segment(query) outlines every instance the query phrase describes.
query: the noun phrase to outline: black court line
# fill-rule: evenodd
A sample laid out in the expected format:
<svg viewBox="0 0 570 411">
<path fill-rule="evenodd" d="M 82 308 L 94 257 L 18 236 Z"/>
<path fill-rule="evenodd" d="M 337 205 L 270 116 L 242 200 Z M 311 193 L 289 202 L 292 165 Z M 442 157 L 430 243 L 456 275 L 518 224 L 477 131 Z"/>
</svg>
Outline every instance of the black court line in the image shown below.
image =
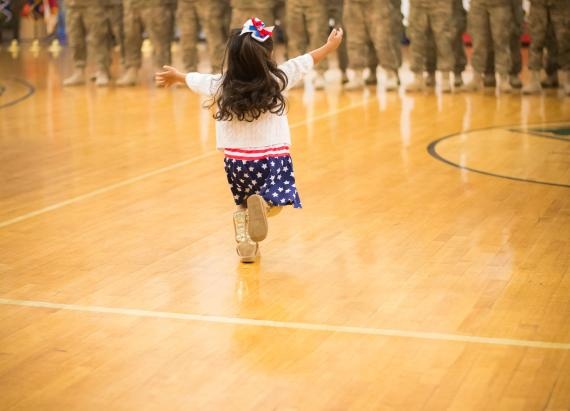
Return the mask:
<svg viewBox="0 0 570 411">
<path fill-rule="evenodd" d="M 12 80 L 23 85 L 23 86 L 27 88 L 27 93 L 24 95 L 14 100 L 4 104 L 0 105 L 0 109 L 2 109 L 16 104 L 32 96 L 35 92 L 35 87 L 31 84 L 24 80 L 16 78 L 13 78 Z"/>
<path fill-rule="evenodd" d="M 433 141 L 427 146 L 427 150 L 430 155 L 437 160 L 459 169 L 469 171 L 475 173 L 493 177 L 522 182 L 545 185 L 566 188 L 570 188 L 570 184 L 554 183 L 552 182 L 521 178 L 493 173 L 460 165 L 449 160 L 441 156 L 436 150 L 437 145 L 442 141 L 456 137 L 462 134 L 467 134 L 482 131 L 496 129 L 505 129 L 509 131 L 516 131 L 511 128 L 517 127 L 514 125 L 509 125 L 507 126 L 493 126 L 470 130 L 466 132 L 461 132 L 448 135 Z M 561 141 L 570 142 L 568 139 L 542 135 L 538 135 L 521 130 L 516 130 L 519 132 L 533 136 L 553 139 Z M 565 124 L 558 121 L 557 122 L 547 123 L 540 123 L 543 124 Z"/>
</svg>

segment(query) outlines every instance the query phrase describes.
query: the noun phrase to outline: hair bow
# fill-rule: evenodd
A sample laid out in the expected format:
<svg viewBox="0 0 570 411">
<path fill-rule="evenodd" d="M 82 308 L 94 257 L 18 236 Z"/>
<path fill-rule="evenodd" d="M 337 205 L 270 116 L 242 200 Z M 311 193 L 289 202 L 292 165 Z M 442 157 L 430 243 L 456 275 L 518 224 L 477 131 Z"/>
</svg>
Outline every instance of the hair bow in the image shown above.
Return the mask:
<svg viewBox="0 0 570 411">
<path fill-rule="evenodd" d="M 256 40 L 260 42 L 264 42 L 273 35 L 274 26 L 269 27 L 265 27 L 264 22 L 257 18 L 253 17 L 247 20 L 244 24 L 240 35 L 247 33 L 251 33 L 251 36 Z"/>
</svg>

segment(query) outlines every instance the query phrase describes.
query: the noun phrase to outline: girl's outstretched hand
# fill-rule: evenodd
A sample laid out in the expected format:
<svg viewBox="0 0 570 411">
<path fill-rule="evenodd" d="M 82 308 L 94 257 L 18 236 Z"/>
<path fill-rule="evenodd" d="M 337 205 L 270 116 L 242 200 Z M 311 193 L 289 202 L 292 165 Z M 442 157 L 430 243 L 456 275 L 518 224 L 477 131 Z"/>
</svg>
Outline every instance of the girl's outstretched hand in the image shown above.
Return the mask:
<svg viewBox="0 0 570 411">
<path fill-rule="evenodd" d="M 163 87 L 169 87 L 174 84 L 179 83 L 185 83 L 185 74 L 179 71 L 173 67 L 164 65 L 163 67 L 164 71 L 155 73 L 155 81 L 158 86 Z"/>
<path fill-rule="evenodd" d="M 328 38 L 327 43 L 328 44 L 334 49 L 338 48 L 343 38 L 343 32 L 342 28 L 334 28 L 331 32 Z"/>
</svg>

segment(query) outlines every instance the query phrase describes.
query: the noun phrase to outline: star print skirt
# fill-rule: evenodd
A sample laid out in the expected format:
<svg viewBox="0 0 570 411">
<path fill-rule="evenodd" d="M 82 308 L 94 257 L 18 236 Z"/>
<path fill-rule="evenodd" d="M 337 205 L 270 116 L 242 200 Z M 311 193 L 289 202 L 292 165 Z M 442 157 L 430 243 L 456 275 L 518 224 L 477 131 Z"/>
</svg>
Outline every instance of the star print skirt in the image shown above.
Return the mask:
<svg viewBox="0 0 570 411">
<path fill-rule="evenodd" d="M 248 149 L 228 148 L 224 149 L 224 157 L 225 169 L 232 194 L 237 205 L 244 203 L 251 194 L 260 194 L 270 205 L 278 206 L 292 205 L 296 208 L 301 208 L 301 202 L 296 188 L 292 160 L 287 146 L 273 146 L 259 149 Z"/>
</svg>

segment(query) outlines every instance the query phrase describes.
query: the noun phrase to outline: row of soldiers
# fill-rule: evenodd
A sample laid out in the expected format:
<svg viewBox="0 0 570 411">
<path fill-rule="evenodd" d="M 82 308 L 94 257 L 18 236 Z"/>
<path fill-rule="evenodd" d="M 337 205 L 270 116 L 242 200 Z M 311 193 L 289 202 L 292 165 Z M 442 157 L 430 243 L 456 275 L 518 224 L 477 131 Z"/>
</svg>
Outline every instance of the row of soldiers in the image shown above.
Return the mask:
<svg viewBox="0 0 570 411">
<path fill-rule="evenodd" d="M 344 87 L 350 90 L 377 83 L 376 70 L 379 65 L 384 75 L 383 87 L 387 90 L 396 90 L 400 83 L 398 72 L 402 64 L 401 42 L 404 37 L 403 17 L 399 0 L 67 0 L 67 27 L 75 68 L 73 74 L 64 81 L 65 85 L 84 84 L 87 47 L 94 56 L 97 66 L 96 85 L 105 86 L 110 82 L 111 51 L 115 44 L 119 46 L 124 73 L 115 83 L 120 86 L 135 85 L 142 62 L 141 49 L 144 31 L 148 34 L 153 47 L 154 63 L 158 68 L 171 62 L 171 45 L 175 23 L 179 31 L 183 64 L 186 71 L 196 71 L 198 64 L 197 42 L 200 30 L 205 34 L 212 71 L 220 71 L 226 40 L 231 28 L 239 28 L 251 16 L 259 17 L 269 25 L 276 21 L 286 37 L 288 55 L 292 57 L 318 47 L 326 41 L 330 22 L 345 29 L 346 39 L 337 53 Z M 522 86 L 519 76 L 522 67 L 520 45 L 523 17 L 522 0 L 471 0 L 469 13 L 464 9 L 462 0 L 410 0 L 408 35 L 410 39 L 410 66 L 415 79 L 405 87 L 409 92 L 435 86 L 435 72 L 440 70 L 440 87 L 443 92 L 452 91 L 451 74 L 454 87 L 476 90 L 483 86 L 496 86 L 497 72 L 500 90 L 506 92 Z M 570 93 L 570 0 L 532 0 L 528 22 L 532 38 L 529 54 L 530 81 L 522 90 L 528 93 L 538 93 L 545 86 L 558 86 L 558 69 L 563 71 L 563 83 L 566 93 Z M 462 76 L 467 63 L 462 36 L 468 28 L 473 40 L 473 80 L 464 86 Z M 324 72 L 329 68 L 325 60 L 317 67 L 313 82 L 317 90 L 325 85 Z M 547 78 L 541 78 L 545 49 L 547 54 Z M 349 68 L 355 73 L 349 80 L 347 74 Z"/>
</svg>

